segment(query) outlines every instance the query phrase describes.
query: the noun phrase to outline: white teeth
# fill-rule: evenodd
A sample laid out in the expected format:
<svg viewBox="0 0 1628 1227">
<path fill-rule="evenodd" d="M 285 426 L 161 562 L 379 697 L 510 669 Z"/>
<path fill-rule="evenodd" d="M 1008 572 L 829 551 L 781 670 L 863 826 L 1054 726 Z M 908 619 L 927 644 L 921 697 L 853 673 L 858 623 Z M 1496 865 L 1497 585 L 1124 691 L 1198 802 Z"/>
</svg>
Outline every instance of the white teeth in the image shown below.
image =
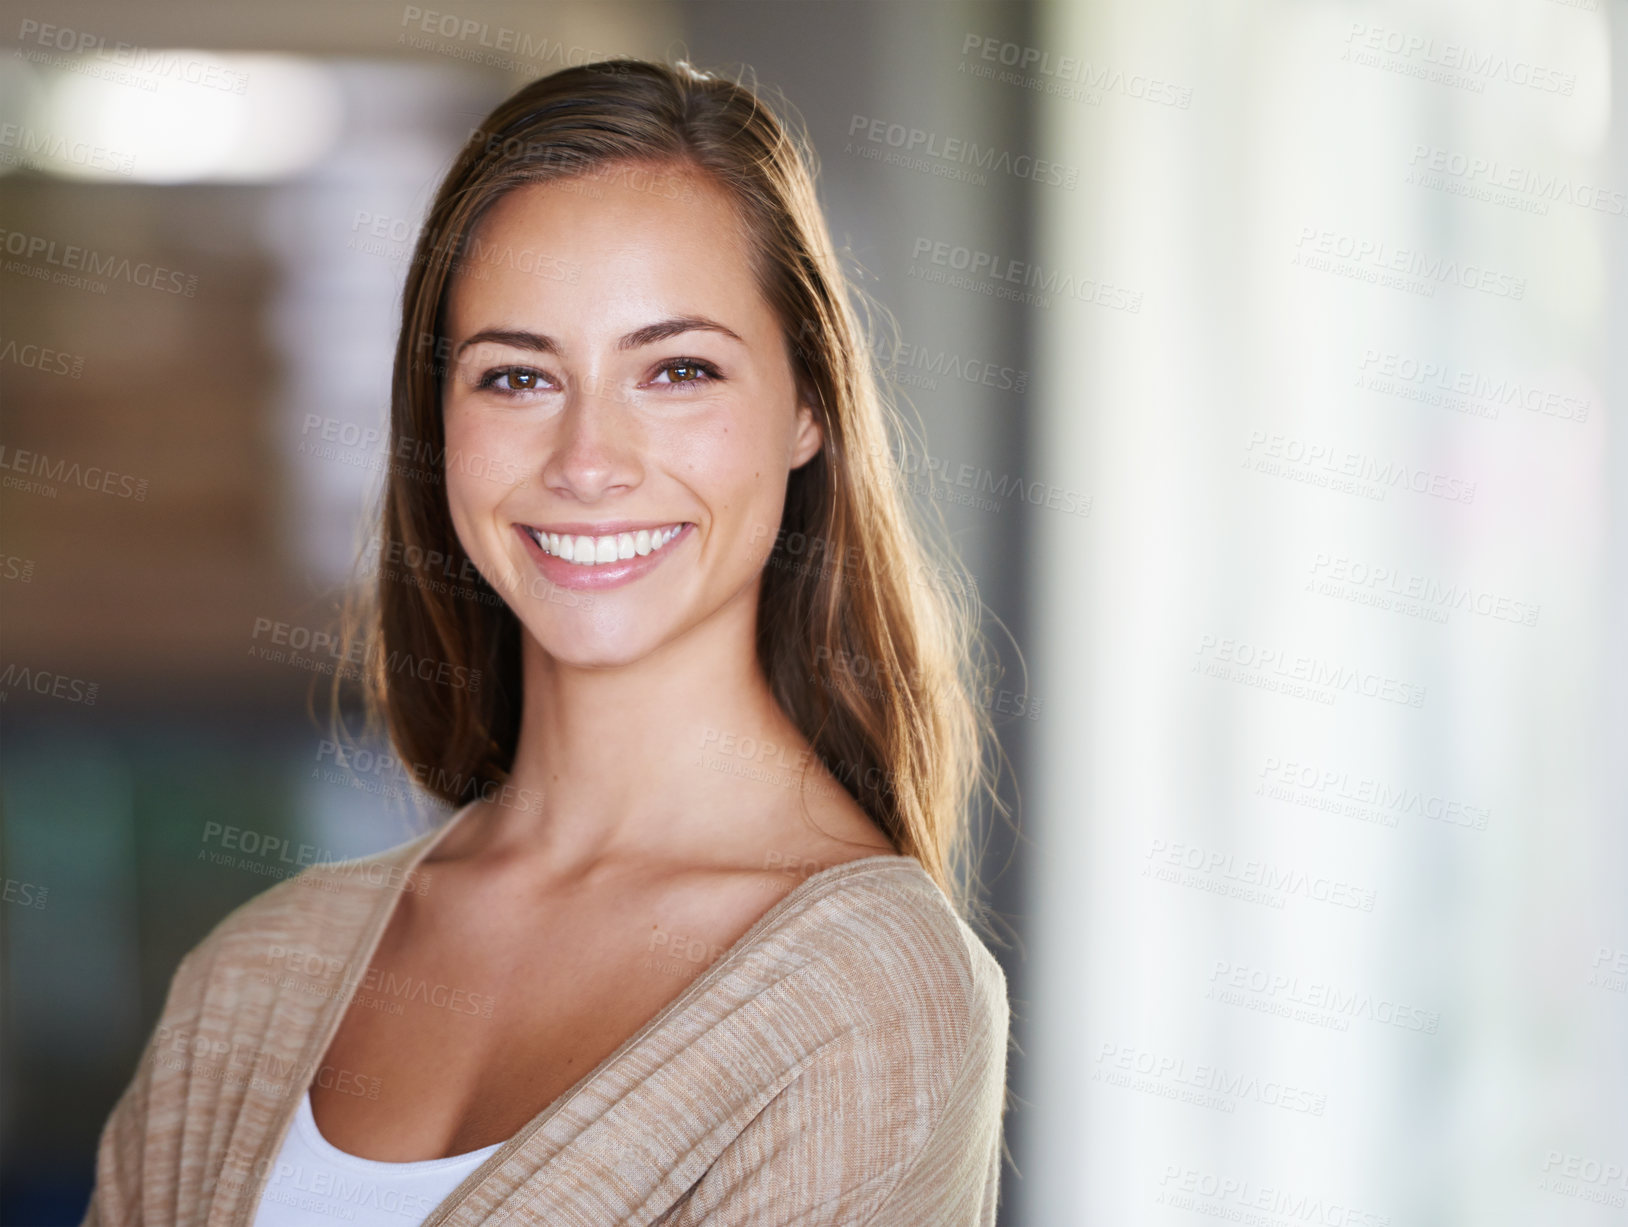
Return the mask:
<svg viewBox="0 0 1628 1227">
<path fill-rule="evenodd" d="M 639 530 L 635 533 L 622 533 L 595 537 L 528 530 L 545 552 L 578 565 L 589 566 L 647 555 L 661 549 L 677 535 L 684 525 L 678 524 L 655 530 Z"/>
</svg>

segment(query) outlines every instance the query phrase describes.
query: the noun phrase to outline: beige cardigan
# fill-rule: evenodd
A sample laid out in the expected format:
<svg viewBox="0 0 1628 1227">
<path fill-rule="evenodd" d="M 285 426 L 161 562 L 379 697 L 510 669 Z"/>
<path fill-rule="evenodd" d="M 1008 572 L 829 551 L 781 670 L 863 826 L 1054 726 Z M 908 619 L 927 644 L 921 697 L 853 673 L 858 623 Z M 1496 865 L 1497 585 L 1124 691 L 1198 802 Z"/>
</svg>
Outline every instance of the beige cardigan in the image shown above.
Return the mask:
<svg viewBox="0 0 1628 1227">
<path fill-rule="evenodd" d="M 481 1164 L 425 1219 L 425 1227 L 506 1223 L 556 1227 L 619 1224 L 855 1224 L 950 1227 L 994 1222 L 1000 1171 L 1008 1013 L 1005 979 L 997 963 L 913 858 L 883 854 L 848 862 L 804 878 L 670 1004 Z M 100 1227 L 250 1227 L 286 1131 L 369 964 L 404 882 L 449 824 L 375 856 L 313 866 L 239 906 L 182 959 L 153 1036 L 100 1136 L 94 1191 L 83 1223 Z"/>
</svg>

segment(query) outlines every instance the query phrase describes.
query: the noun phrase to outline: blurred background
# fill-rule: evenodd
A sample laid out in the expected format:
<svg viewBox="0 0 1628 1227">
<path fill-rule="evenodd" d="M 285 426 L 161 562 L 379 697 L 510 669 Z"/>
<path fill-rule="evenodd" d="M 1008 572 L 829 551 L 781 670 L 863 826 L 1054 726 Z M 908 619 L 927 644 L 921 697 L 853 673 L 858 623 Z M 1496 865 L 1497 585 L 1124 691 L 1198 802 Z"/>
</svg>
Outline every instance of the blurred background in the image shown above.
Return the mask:
<svg viewBox="0 0 1628 1227">
<path fill-rule="evenodd" d="M 1615 83 L 1628 58 L 1625 0 L 1286 2 L 465 3 L 25 0 L 0 7 L 0 990 L 0 1221 L 77 1223 L 89 1191 L 96 1134 L 131 1073 L 179 957 L 232 907 L 292 871 L 285 845 L 344 857 L 402 842 L 440 815 L 386 759 L 339 755 L 308 707 L 381 478 L 391 343 L 404 270 L 435 181 L 488 109 L 524 81 L 582 61 L 623 53 L 751 73 L 798 108 L 820 159 L 822 203 L 858 283 L 899 321 L 874 356 L 926 425 L 925 445 L 898 458 L 920 499 L 941 509 L 974 577 L 1006 676 L 986 697 L 1009 761 L 1014 825 L 990 824 L 984 877 L 1015 1010 L 1002 1224 L 1623 1224 L 1628 1215 L 1628 448 L 1616 421 L 1628 379 L 1628 107 Z"/>
</svg>

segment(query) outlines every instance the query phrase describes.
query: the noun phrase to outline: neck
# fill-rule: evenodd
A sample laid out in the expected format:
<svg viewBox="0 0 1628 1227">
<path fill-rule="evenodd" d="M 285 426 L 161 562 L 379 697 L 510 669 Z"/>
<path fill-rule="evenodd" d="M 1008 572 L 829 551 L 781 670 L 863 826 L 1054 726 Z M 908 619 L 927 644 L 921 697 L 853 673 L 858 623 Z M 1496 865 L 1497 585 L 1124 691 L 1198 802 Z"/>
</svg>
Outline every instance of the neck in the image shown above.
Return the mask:
<svg viewBox="0 0 1628 1227">
<path fill-rule="evenodd" d="M 498 807 L 490 814 L 485 847 L 532 861 L 545 873 L 574 877 L 610 861 L 704 864 L 725 861 L 731 846 L 743 846 L 771 831 L 797 805 L 796 772 L 806 756 L 807 743 L 775 701 L 755 654 L 755 589 L 668 644 L 624 666 L 582 667 L 551 657 L 530 635 L 522 634 L 524 702 L 510 793 L 526 803 Z M 775 745 L 777 782 L 766 785 L 717 768 L 721 746 L 737 751 L 723 762 L 743 770 L 752 768 L 757 746 Z"/>
</svg>

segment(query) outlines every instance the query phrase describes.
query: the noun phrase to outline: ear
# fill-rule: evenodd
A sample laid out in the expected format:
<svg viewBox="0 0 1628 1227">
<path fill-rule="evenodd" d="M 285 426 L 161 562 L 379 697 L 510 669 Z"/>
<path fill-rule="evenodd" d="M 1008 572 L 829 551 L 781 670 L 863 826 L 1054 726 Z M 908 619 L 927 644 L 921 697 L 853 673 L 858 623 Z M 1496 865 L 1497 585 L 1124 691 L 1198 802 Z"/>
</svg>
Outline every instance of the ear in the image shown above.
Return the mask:
<svg viewBox="0 0 1628 1227">
<path fill-rule="evenodd" d="M 789 467 L 794 470 L 801 467 L 816 456 L 823 446 L 824 437 L 823 430 L 813 409 L 807 405 L 799 405 Z"/>
</svg>

